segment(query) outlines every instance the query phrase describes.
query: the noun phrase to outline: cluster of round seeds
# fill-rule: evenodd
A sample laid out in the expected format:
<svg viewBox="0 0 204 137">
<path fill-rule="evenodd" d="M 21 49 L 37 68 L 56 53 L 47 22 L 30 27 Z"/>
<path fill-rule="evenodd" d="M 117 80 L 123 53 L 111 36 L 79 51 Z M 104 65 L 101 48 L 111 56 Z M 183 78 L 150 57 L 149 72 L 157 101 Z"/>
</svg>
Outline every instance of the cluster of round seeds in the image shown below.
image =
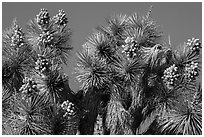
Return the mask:
<svg viewBox="0 0 204 137">
<path fill-rule="evenodd" d="M 62 116 L 64 117 L 69 116 L 73 116 L 74 115 L 76 111 L 75 112 L 76 108 L 75 110 L 75 105 L 71 102 L 69 100 L 65 101 L 61 104 L 61 108 L 67 112 Z"/>
<path fill-rule="evenodd" d="M 58 14 L 55 16 L 54 15 L 55 24 L 59 25 L 60 26 L 65 26 L 68 22 L 68 18 L 67 18 L 64 10 L 59 10 Z"/>
<path fill-rule="evenodd" d="M 178 71 L 178 67 L 174 66 L 176 65 L 174 64 L 168 68 L 164 71 L 164 74 L 162 78 L 164 83 L 166 84 L 167 88 L 172 89 L 174 85 L 176 80 L 178 79 L 179 75 Z"/>
<path fill-rule="evenodd" d="M 42 73 L 46 71 L 46 69 L 47 71 L 50 66 L 50 63 L 48 59 L 45 59 L 47 58 L 43 55 L 38 54 L 38 60 L 36 61 L 36 65 L 35 69 L 36 69 Z"/>
<path fill-rule="evenodd" d="M 186 43 L 189 47 L 190 45 L 190 49 L 193 51 L 196 51 L 200 49 L 201 47 L 201 43 L 199 39 L 191 38 L 193 39 L 188 39 L 188 42 Z"/>
<path fill-rule="evenodd" d="M 23 40 L 24 36 L 24 32 L 23 34 L 22 29 L 20 26 L 16 25 L 15 25 L 13 29 L 13 31 L 14 29 L 13 34 L 11 38 L 11 46 L 16 47 L 14 48 L 19 48 L 23 46 L 24 44 Z"/>
<path fill-rule="evenodd" d="M 199 75 L 198 70 L 198 63 L 194 63 L 193 60 L 190 64 L 186 64 L 184 76 L 185 74 L 186 78 L 188 78 L 190 80 L 196 79 L 194 78 Z"/>
<path fill-rule="evenodd" d="M 37 85 L 35 81 L 31 78 L 26 77 L 23 79 L 23 83 L 24 83 L 20 89 L 18 90 L 21 92 L 26 95 L 30 96 L 36 92 L 37 90 Z"/>
<path fill-rule="evenodd" d="M 49 45 L 50 47 L 54 47 L 53 46 L 51 43 L 51 41 L 52 41 L 54 37 L 53 38 L 53 34 L 48 31 L 47 32 L 43 32 L 42 35 L 41 33 L 38 39 L 39 41 L 39 43 L 41 43 L 46 46 Z"/>
<path fill-rule="evenodd" d="M 49 24 L 50 17 L 48 12 L 47 9 L 43 9 L 45 8 L 41 9 L 40 13 L 38 14 L 36 19 L 38 24 L 43 27 L 43 28 L 48 26 Z"/>
<path fill-rule="evenodd" d="M 126 44 L 121 46 L 123 47 L 122 53 L 125 53 L 129 58 L 133 58 L 137 55 L 136 51 L 137 53 L 137 43 L 134 39 L 134 37 L 127 37 L 125 41 Z"/>
</svg>

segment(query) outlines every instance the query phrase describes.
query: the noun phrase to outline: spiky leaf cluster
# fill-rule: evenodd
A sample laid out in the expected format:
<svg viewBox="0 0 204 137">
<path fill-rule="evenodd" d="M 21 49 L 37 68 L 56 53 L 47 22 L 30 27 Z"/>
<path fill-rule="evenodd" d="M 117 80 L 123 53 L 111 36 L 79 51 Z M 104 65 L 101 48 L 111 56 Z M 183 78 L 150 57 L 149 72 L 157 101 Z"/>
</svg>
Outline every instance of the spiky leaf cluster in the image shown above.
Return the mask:
<svg viewBox="0 0 204 137">
<path fill-rule="evenodd" d="M 194 92 L 197 87 L 195 80 L 199 73 L 199 69 L 198 65 L 190 62 L 194 62 L 198 63 L 200 52 L 201 44 L 198 39 L 191 39 L 187 44 L 185 43 L 181 51 L 174 50 L 170 42 L 168 44 L 162 41 L 162 32 L 158 29 L 158 25 L 152 19 L 150 15 L 151 9 L 146 15 L 142 16 L 135 14 L 128 16 L 120 14 L 107 19 L 108 26 L 106 27 L 100 26 L 96 28 L 97 32 L 92 35 L 83 46 L 83 50 L 79 58 L 79 63 L 76 70 L 79 75 L 77 77 L 80 82 L 82 82 L 82 87 L 85 91 L 89 88 L 94 87 L 103 94 L 105 84 L 108 88 L 106 93 L 110 94 L 109 102 L 106 106 L 105 118 L 106 122 L 106 127 L 110 133 L 108 134 L 145 134 L 151 131 L 151 132 L 163 134 L 159 119 L 163 117 L 168 112 L 170 116 L 172 114 L 176 107 L 179 107 L 183 100 L 188 100 L 192 98 L 186 95 Z M 157 132 L 153 130 L 154 124 L 158 126 Z M 171 126 L 169 119 L 165 121 Z M 146 128 L 142 128 L 144 124 L 148 124 Z M 85 92 L 86 96 L 91 93 Z M 195 134 L 193 130 L 188 131 Z M 106 63 L 103 63 L 99 60 L 102 60 Z M 148 125 L 149 118 L 151 122 Z M 165 134 L 170 134 L 169 132 L 165 132 Z M 95 112 L 93 116 L 97 116 Z M 186 129 L 178 129 L 183 131 Z M 99 71 L 92 71 L 97 69 Z"/>
<path fill-rule="evenodd" d="M 32 66 L 31 53 L 32 55 L 30 46 L 26 44 L 24 37 L 24 33 L 19 25 L 18 26 L 15 19 L 12 26 L 12 27 L 3 33 L 3 38 L 2 36 L 3 41 L 2 50 L 2 62 L 3 82 L 3 86 L 10 86 L 17 89 L 17 91 L 20 87 L 22 83 L 23 78 L 25 73 L 29 72 L 29 68 L 30 70 Z M 13 84 L 13 85 L 11 84 L 12 82 Z"/>
<path fill-rule="evenodd" d="M 50 134 L 50 130 L 48 122 L 48 120 L 45 114 L 46 110 L 49 106 L 47 103 L 47 100 L 45 96 L 38 95 L 34 95 L 31 97 L 27 99 L 20 99 L 22 98 L 20 94 L 17 96 L 18 102 L 16 99 L 16 111 L 15 109 L 16 118 L 13 122 L 12 127 L 19 131 L 18 134 L 23 135 Z"/>
<path fill-rule="evenodd" d="M 70 39 L 71 33 L 70 29 L 65 26 L 67 26 L 68 20 L 64 11 L 60 10 L 55 19 L 51 17 L 46 9 L 41 9 L 40 13 L 36 17 L 36 18 L 28 23 L 27 33 L 23 32 L 21 27 L 14 22 L 13 26 L 3 33 L 3 87 L 9 89 L 8 99 L 4 99 L 5 106 L 8 106 L 12 109 L 5 109 L 4 114 L 8 113 L 6 118 L 4 116 L 4 124 L 3 126 L 5 134 L 54 134 L 54 131 L 58 128 L 53 129 L 53 119 L 55 119 L 58 112 L 57 107 L 57 103 L 61 103 L 65 100 L 69 99 L 74 100 L 75 96 L 69 87 L 68 82 L 68 78 L 62 71 L 62 63 L 67 63 L 67 55 L 72 48 L 70 44 Z M 75 118 L 76 120 L 67 119 L 61 116 L 61 122 L 65 122 L 66 128 L 66 134 L 75 134 L 78 126 L 78 124 L 73 128 L 69 127 L 80 118 Z"/>
<path fill-rule="evenodd" d="M 38 73 L 37 72 L 34 76 L 34 78 L 37 84 L 37 87 L 40 91 L 40 93 L 46 93 L 46 95 L 52 103 L 55 103 L 60 102 L 65 99 L 67 94 L 65 90 L 64 91 L 64 86 L 68 81 L 68 77 L 64 76 L 63 75 L 60 71 L 59 68 L 54 67 L 50 72 L 46 73 L 46 75 Z"/>
<path fill-rule="evenodd" d="M 98 57 L 93 57 L 86 51 L 83 53 L 79 54 L 79 61 L 76 69 L 78 74 L 77 79 L 80 81 L 78 82 L 83 82 L 82 84 L 82 88 L 83 88 L 85 92 L 90 88 L 93 87 L 97 87 L 98 89 L 103 87 L 104 86 L 109 82 L 109 77 L 107 77 L 107 76 L 109 72 L 106 65 L 106 61 L 104 59 L 96 58 Z"/>
<path fill-rule="evenodd" d="M 165 134 L 188 135 L 198 135 L 202 134 L 202 111 L 201 104 L 198 104 L 193 106 L 187 101 L 185 106 L 182 106 L 185 108 L 179 108 L 182 110 L 171 110 L 164 115 L 159 124 L 161 125 L 161 131 Z"/>
<path fill-rule="evenodd" d="M 162 32 L 159 31 L 158 26 L 155 21 L 151 18 L 151 7 L 150 9 L 146 15 L 140 16 L 136 13 L 130 16 L 128 20 L 129 26 L 130 24 L 130 28 L 129 30 L 127 29 L 126 31 L 128 36 L 132 37 L 134 36 L 136 41 L 138 42 L 140 46 L 149 47 L 151 47 L 158 43 L 160 39 L 162 36 Z M 135 33 L 132 33 L 133 32 Z"/>
<path fill-rule="evenodd" d="M 66 65 L 68 54 L 69 56 L 69 52 L 72 48 L 70 44 L 71 42 L 70 38 L 71 34 L 71 30 L 67 26 L 68 20 L 64 11 L 60 10 L 58 14 L 52 18 L 51 19 L 48 12 L 46 9 L 42 9 L 35 19 L 30 21 L 28 24 L 28 33 L 26 36 L 28 43 L 33 46 L 34 51 L 38 54 L 44 54 L 42 53 L 49 50 L 49 51 L 52 55 L 53 60 L 56 60 L 56 62 L 65 63 Z"/>
</svg>

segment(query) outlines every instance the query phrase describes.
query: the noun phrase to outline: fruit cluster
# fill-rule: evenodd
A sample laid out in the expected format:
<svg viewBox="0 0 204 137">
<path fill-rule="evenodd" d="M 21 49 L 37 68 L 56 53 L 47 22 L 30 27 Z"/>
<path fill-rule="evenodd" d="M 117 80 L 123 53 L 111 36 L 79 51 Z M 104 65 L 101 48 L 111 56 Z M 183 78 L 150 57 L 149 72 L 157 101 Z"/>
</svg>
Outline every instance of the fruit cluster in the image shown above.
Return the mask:
<svg viewBox="0 0 204 137">
<path fill-rule="evenodd" d="M 67 18 L 64 10 L 59 10 L 58 14 L 55 16 L 53 18 L 55 22 L 55 24 L 56 24 L 60 26 L 65 26 L 68 22 L 68 18 Z"/>
<path fill-rule="evenodd" d="M 193 60 L 190 64 L 186 64 L 185 68 L 185 72 L 184 75 L 187 79 L 191 80 L 190 81 L 195 79 L 195 77 L 199 75 L 198 70 L 198 63 L 194 63 Z"/>
<path fill-rule="evenodd" d="M 43 55 L 38 54 L 38 60 L 36 61 L 36 65 L 35 69 L 36 69 L 42 73 L 44 73 L 47 69 L 48 71 L 48 69 L 50 66 L 51 65 L 48 59 Z"/>
<path fill-rule="evenodd" d="M 18 90 L 29 97 L 33 95 L 32 94 L 36 93 L 37 89 L 37 85 L 35 81 L 31 78 L 26 77 L 23 79 L 23 83 L 24 83 L 20 89 Z"/>
<path fill-rule="evenodd" d="M 48 31 L 46 32 L 42 32 L 42 35 L 41 33 L 38 39 L 40 44 L 41 43 L 46 46 L 49 45 L 50 47 L 54 47 L 53 46 L 51 43 L 54 37 L 53 38 L 53 34 Z"/>
<path fill-rule="evenodd" d="M 43 9 L 45 8 L 41 9 L 40 13 L 38 14 L 36 20 L 39 25 L 43 28 L 48 26 L 49 25 L 50 17 L 48 12 L 47 9 Z"/>
<path fill-rule="evenodd" d="M 174 63 L 173 65 L 167 68 L 164 72 L 163 78 L 162 76 L 163 81 L 167 87 L 167 88 L 172 89 L 174 85 L 176 80 L 178 79 L 179 75 L 178 71 L 178 67 L 174 66 L 176 65 Z"/>
<path fill-rule="evenodd" d="M 61 104 L 61 108 L 67 112 L 62 116 L 64 117 L 69 116 L 73 116 L 74 115 L 76 111 L 75 106 L 73 103 L 68 100 L 66 101 L 65 101 Z"/>
<path fill-rule="evenodd" d="M 11 38 L 11 46 L 15 48 L 19 48 L 23 46 L 24 44 L 23 40 L 24 36 L 24 32 L 23 34 L 22 29 L 19 25 L 15 24 L 13 28 L 13 34 Z"/>
<path fill-rule="evenodd" d="M 134 37 L 127 37 L 125 41 L 126 44 L 121 46 L 123 47 L 122 53 L 125 53 L 129 58 L 133 58 L 137 55 L 136 51 L 137 53 L 137 43 L 134 39 Z"/>
<path fill-rule="evenodd" d="M 188 42 L 186 43 L 189 47 L 190 45 L 190 49 L 193 51 L 196 51 L 200 49 L 201 47 L 201 43 L 199 39 L 191 38 L 193 39 L 188 39 Z"/>
</svg>

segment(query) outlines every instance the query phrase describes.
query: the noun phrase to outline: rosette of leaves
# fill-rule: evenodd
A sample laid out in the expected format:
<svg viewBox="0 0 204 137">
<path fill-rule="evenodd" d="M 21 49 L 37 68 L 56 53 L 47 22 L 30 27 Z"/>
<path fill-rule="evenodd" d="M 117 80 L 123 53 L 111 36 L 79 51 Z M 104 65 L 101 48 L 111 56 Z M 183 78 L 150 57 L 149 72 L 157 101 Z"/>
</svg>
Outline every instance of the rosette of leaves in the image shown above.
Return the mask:
<svg viewBox="0 0 204 137">
<path fill-rule="evenodd" d="M 34 78 L 36 83 L 37 83 L 37 87 L 39 90 L 40 94 L 45 93 L 46 95 L 49 99 L 50 103 L 55 104 L 60 103 L 68 98 L 68 95 L 72 93 L 68 93 L 72 90 L 66 88 L 68 83 L 68 77 L 61 71 L 61 67 L 57 66 L 53 66 L 49 69 L 51 70 L 45 75 L 40 73 L 35 73 L 33 77 Z"/>
<path fill-rule="evenodd" d="M 134 33 L 133 35 L 130 33 L 126 33 L 131 37 L 131 36 L 136 36 L 136 39 L 140 46 L 149 47 L 151 47 L 157 44 L 160 40 L 162 36 L 162 32 L 159 31 L 158 27 L 159 27 L 156 23 L 151 17 L 152 7 L 150 7 L 150 8 L 146 15 L 141 16 L 136 13 L 130 16 L 129 16 L 128 20 L 128 24 L 130 27 L 130 29 L 126 29 L 127 31 L 134 31 Z"/>
<path fill-rule="evenodd" d="M 14 20 L 12 27 L 3 32 L 2 43 L 3 41 L 2 48 L 2 71 L 3 73 L 2 78 L 3 86 L 11 88 L 13 92 L 17 92 L 20 87 L 21 87 L 23 78 L 25 73 L 28 73 L 31 68 L 33 63 L 31 59 L 31 50 L 30 46 L 26 43 L 24 35 L 24 33 L 19 25 L 16 24 L 16 20 Z"/>
<path fill-rule="evenodd" d="M 22 97 L 19 93 L 16 97 L 17 99 L 15 102 L 15 108 L 14 115 L 15 113 L 15 118 L 12 123 L 12 128 L 14 128 L 17 132 L 18 130 L 17 134 L 22 135 L 28 135 L 49 134 L 51 133 L 49 125 L 49 120 L 45 114 L 49 105 L 47 101 L 47 99 L 45 95 L 34 95 L 31 97 L 24 99 L 22 99 Z"/>
<path fill-rule="evenodd" d="M 89 54 L 92 54 L 100 59 L 104 59 L 107 63 L 108 64 L 110 64 L 118 61 L 119 59 L 119 57 L 115 48 L 114 49 L 114 45 L 110 39 L 108 39 L 106 35 L 100 32 L 97 32 L 92 35 L 92 36 L 88 38 L 87 42 L 83 45 L 84 48 L 88 50 Z"/>
<path fill-rule="evenodd" d="M 58 14 L 52 18 L 49 15 L 48 11 L 46 9 L 42 9 L 39 13 L 34 20 L 30 20 L 30 21 L 27 28 L 28 32 L 26 36 L 28 42 L 33 48 L 37 55 L 38 54 L 43 54 L 46 50 L 50 52 L 53 56 L 53 60 L 55 60 L 55 62 L 62 63 L 67 63 L 67 58 L 69 54 L 69 51 L 72 50 L 70 36 L 71 38 L 71 32 L 70 28 L 67 27 L 68 20 L 64 11 L 60 10 Z"/>
<path fill-rule="evenodd" d="M 79 111 L 77 107 L 71 102 L 68 99 L 61 104 L 57 106 L 57 111 L 55 115 L 52 119 L 51 121 L 52 125 L 52 134 L 57 135 L 76 135 L 76 134 L 78 130 L 80 115 L 78 111 Z"/>
<path fill-rule="evenodd" d="M 150 16 L 151 10 L 144 16 L 139 16 L 136 14 L 128 17 L 124 16 L 119 16 L 111 18 L 108 23 L 108 27 L 96 27 L 99 33 L 95 33 L 84 45 L 84 50 L 79 57 L 79 63 L 77 67 L 79 74 L 77 78 L 82 81 L 82 86 L 85 91 L 85 99 L 88 103 L 84 103 L 84 106 L 94 113 L 89 113 L 94 118 L 91 118 L 85 122 L 91 121 L 94 123 L 97 116 L 97 109 L 96 107 L 100 101 L 97 91 L 105 91 L 100 85 L 109 85 L 108 92 L 110 97 L 107 106 L 106 122 L 111 134 L 128 134 L 126 133 L 139 134 L 156 133 L 161 134 L 165 132 L 162 132 L 159 119 L 163 117 L 165 113 L 175 109 L 177 107 L 183 107 L 179 104 L 184 100 L 192 99 L 187 94 L 191 95 L 194 94 L 196 88 L 196 80 L 199 75 L 199 59 L 201 44 L 198 39 L 191 39 L 180 52 L 171 48 L 171 43 L 167 44 L 161 41 L 162 36 L 157 25 Z M 113 62 L 107 62 L 107 54 L 109 58 L 117 55 L 118 60 Z M 91 123 L 85 134 L 93 134 L 92 129 L 94 124 Z M 96 74 L 94 71 L 93 67 L 99 68 Z M 125 115 L 121 116 L 119 113 L 124 110 Z M 98 61 L 98 59 L 102 59 L 105 63 Z M 95 105 L 91 105 L 90 101 L 95 103 Z M 119 90 L 114 90 L 113 85 Z M 82 128 L 89 124 L 83 124 Z M 94 63 L 97 59 L 98 64 Z M 104 49 L 102 53 L 100 49 Z M 99 72 L 100 68 L 103 72 Z M 123 122 L 123 126 L 119 124 Z M 124 100 L 129 99 L 129 102 Z"/>
<path fill-rule="evenodd" d="M 10 90 L 12 89 L 7 88 L 3 88 L 2 91 L 2 134 L 5 135 L 16 135 L 17 133 L 18 132 L 14 130 L 12 126 L 11 126 L 13 121 L 15 118 L 15 114 L 13 113 L 15 101 L 14 103 L 14 96 L 13 96 L 11 91 Z"/>
<path fill-rule="evenodd" d="M 107 27 L 101 26 L 101 25 L 97 27 L 96 26 L 96 30 L 104 34 L 107 38 L 108 39 L 111 41 L 112 45 L 115 49 L 118 49 L 124 42 L 123 43 L 124 37 L 124 33 L 125 29 L 129 28 L 128 27 L 127 23 L 128 19 L 127 21 L 128 16 L 127 15 L 119 14 L 115 14 L 106 19 L 106 21 L 108 25 Z"/>
<path fill-rule="evenodd" d="M 172 134 L 181 135 L 179 134 L 188 135 L 201 135 L 202 133 L 202 108 L 201 103 L 195 104 L 192 102 L 185 101 L 183 108 L 169 110 L 171 111 L 167 113 L 160 119 L 159 125 L 160 123 L 162 133 L 167 134 Z"/>
<path fill-rule="evenodd" d="M 108 72 L 109 74 L 105 59 L 101 59 L 97 57 L 93 56 L 86 50 L 84 50 L 84 52 L 78 54 L 79 61 L 78 61 L 76 69 L 76 73 L 78 73 L 78 74 L 77 78 L 79 82 L 82 82 L 82 88 L 86 93 L 89 88 L 95 87 L 98 89 L 102 88 L 108 83 L 110 83 L 110 81 L 109 77 L 107 77 Z"/>
<path fill-rule="evenodd" d="M 172 50 L 172 55 L 171 62 L 177 64 L 171 66 L 173 67 L 166 68 L 166 72 L 164 71 L 165 74 L 167 74 L 167 69 L 173 70 L 171 72 L 169 71 L 168 75 L 173 74 L 175 71 L 179 76 L 173 86 L 169 89 L 166 84 L 158 86 L 156 87 L 164 87 L 156 90 L 159 91 L 163 91 L 158 94 L 159 105 L 158 103 L 159 108 L 158 115 L 156 122 L 154 121 L 152 125 L 158 128 L 156 129 L 150 126 L 154 130 L 149 133 L 158 134 L 201 134 L 201 130 L 202 128 L 201 124 L 202 120 L 202 114 L 201 112 L 202 108 L 200 102 L 202 101 L 196 101 L 196 103 L 192 100 L 198 100 L 196 95 L 200 95 L 201 92 L 196 91 L 200 89 L 197 85 L 198 83 L 197 79 L 199 75 L 200 66 L 199 62 L 200 50 L 201 49 L 193 50 L 192 49 L 196 43 L 200 43 L 197 39 L 194 45 L 184 44 L 182 49 L 177 51 Z M 175 69 L 176 65 L 179 68 Z"/>
<path fill-rule="evenodd" d="M 175 88 L 176 88 L 185 94 L 190 94 L 194 92 L 196 92 L 199 74 L 201 68 L 200 63 L 201 65 L 200 61 L 201 57 L 200 59 L 201 51 L 200 53 L 201 44 L 199 40 L 197 38 L 196 40 L 193 44 L 192 42 L 191 45 L 187 44 L 184 43 L 183 48 L 183 50 L 181 50 L 175 51 L 175 61 L 179 67 L 182 71 L 180 72 L 181 76 L 180 80 Z M 198 49 L 194 50 L 192 50 L 192 47 L 199 44 Z"/>
</svg>

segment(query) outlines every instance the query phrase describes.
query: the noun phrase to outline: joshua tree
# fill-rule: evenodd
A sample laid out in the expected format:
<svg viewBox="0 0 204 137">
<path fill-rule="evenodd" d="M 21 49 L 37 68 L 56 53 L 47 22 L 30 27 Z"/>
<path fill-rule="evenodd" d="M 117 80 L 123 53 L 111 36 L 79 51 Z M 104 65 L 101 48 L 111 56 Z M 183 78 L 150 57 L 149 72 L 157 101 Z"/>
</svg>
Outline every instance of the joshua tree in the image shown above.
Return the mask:
<svg viewBox="0 0 204 137">
<path fill-rule="evenodd" d="M 77 130 L 81 134 L 187 134 L 202 134 L 202 90 L 198 80 L 200 68 L 201 42 L 194 38 L 190 39 L 177 50 L 173 49 L 171 43 L 164 40 L 162 33 L 155 22 L 151 17 L 151 9 L 146 15 L 140 16 L 136 13 L 130 16 L 120 14 L 112 16 L 107 19 L 108 27 L 98 26 L 93 34 L 85 43 L 82 51 L 78 53 L 78 60 L 76 70 L 78 80 L 82 83 L 81 88 L 78 92 L 74 92 L 70 89 L 68 76 L 62 71 L 62 64 L 67 64 L 68 54 L 72 50 L 71 41 L 71 31 L 68 25 L 68 19 L 63 10 L 59 10 L 58 14 L 51 18 L 47 10 L 43 8 L 34 19 L 29 21 L 26 32 L 18 25 L 16 20 L 14 20 L 12 27 L 3 32 L 2 43 L 2 126 L 3 134 L 77 134 Z"/>
<path fill-rule="evenodd" d="M 69 88 L 68 76 L 63 73 L 62 68 L 62 63 L 66 64 L 69 53 L 72 48 L 71 43 L 71 31 L 68 25 L 68 18 L 63 10 L 59 10 L 59 13 L 55 16 L 51 18 L 47 10 L 45 9 L 41 9 L 40 13 L 32 20 L 28 24 L 26 33 L 20 27 L 15 19 L 12 27 L 3 32 L 3 41 L 2 56 L 3 64 L 2 68 L 3 72 L 2 78 L 3 92 L 3 134 L 76 134 L 80 112 L 78 105 L 76 94 Z"/>
<path fill-rule="evenodd" d="M 146 15 L 140 16 L 136 13 L 130 16 L 120 14 L 114 15 L 107 19 L 108 27 L 98 26 L 92 36 L 89 37 L 83 46 L 83 50 L 78 55 L 78 63 L 76 69 L 78 74 L 77 79 L 83 83 L 81 87 L 85 95 L 83 99 L 83 108 L 87 109 L 87 113 L 80 123 L 79 127 L 82 134 L 202 134 L 202 125 L 201 88 L 197 79 L 201 66 L 200 67 L 201 42 L 197 39 L 193 38 L 184 43 L 179 50 L 173 49 L 170 41 L 166 43 L 158 25 L 151 18 L 151 8 Z"/>
</svg>

